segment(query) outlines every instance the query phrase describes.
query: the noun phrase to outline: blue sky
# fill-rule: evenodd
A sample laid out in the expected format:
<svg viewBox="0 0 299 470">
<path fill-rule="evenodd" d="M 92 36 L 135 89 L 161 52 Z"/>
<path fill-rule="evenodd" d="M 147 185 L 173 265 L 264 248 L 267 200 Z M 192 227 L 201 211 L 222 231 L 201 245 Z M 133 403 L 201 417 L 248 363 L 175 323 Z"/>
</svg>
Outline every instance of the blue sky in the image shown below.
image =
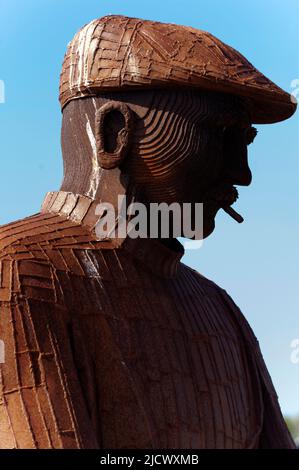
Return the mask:
<svg viewBox="0 0 299 470">
<path fill-rule="evenodd" d="M 113 13 L 188 25 L 209 31 L 240 51 L 260 70 L 284 89 L 291 91 L 291 81 L 299 78 L 299 4 L 297 0 L 253 0 L 249 2 L 234 0 L 197 0 L 173 1 L 102 0 L 0 0 L 0 79 L 5 81 L 6 103 L 0 105 L 0 144 L 1 166 L 0 193 L 0 225 L 37 212 L 46 191 L 59 189 L 62 176 L 60 141 L 61 114 L 58 102 L 58 84 L 61 65 L 67 44 L 82 25 L 97 17 Z M 259 133 L 250 150 L 250 164 L 253 174 L 253 184 L 248 188 L 241 188 L 237 208 L 246 219 L 240 226 L 224 214 L 218 214 L 216 231 L 203 245 L 201 249 L 187 252 L 184 261 L 225 288 L 238 304 L 248 319 L 259 339 L 264 356 L 278 393 L 283 411 L 287 414 L 299 414 L 299 364 L 292 364 L 290 359 L 292 339 L 299 338 L 299 261 L 298 238 L 299 231 L 298 214 L 299 191 L 298 136 L 299 113 L 290 120 L 279 124 L 258 127 Z"/>
</svg>

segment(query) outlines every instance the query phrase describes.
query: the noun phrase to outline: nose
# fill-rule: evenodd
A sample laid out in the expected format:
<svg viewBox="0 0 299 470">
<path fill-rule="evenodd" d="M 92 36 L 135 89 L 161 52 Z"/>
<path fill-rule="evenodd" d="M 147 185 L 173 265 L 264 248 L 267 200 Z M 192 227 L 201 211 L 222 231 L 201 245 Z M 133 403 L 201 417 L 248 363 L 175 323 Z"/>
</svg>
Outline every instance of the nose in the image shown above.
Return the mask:
<svg viewBox="0 0 299 470">
<path fill-rule="evenodd" d="M 246 134 L 243 129 L 236 128 L 226 130 L 224 137 L 224 177 L 233 184 L 243 186 L 250 186 L 252 179 L 252 174 L 248 164 L 248 154 L 247 149 Z"/>
<path fill-rule="evenodd" d="M 228 166 L 225 172 L 225 177 L 232 182 L 232 184 L 243 186 L 248 186 L 251 184 L 252 180 L 252 173 L 249 167 L 247 160 L 247 155 L 246 158 L 241 159 L 239 155 L 239 160 L 236 164 Z"/>
</svg>

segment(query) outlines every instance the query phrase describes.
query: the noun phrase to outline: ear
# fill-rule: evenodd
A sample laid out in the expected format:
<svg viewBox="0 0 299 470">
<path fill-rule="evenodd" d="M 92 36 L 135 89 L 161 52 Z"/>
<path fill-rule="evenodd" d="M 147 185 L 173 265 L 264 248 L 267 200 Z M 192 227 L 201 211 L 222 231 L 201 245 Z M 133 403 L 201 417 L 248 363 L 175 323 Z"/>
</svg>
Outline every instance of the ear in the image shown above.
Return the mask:
<svg viewBox="0 0 299 470">
<path fill-rule="evenodd" d="M 130 144 L 130 139 L 132 134 L 133 120 L 133 113 L 127 105 L 121 102 L 113 102 L 104 104 L 96 113 L 96 133 L 97 155 L 101 168 L 110 170 L 119 167 L 128 152 Z"/>
</svg>

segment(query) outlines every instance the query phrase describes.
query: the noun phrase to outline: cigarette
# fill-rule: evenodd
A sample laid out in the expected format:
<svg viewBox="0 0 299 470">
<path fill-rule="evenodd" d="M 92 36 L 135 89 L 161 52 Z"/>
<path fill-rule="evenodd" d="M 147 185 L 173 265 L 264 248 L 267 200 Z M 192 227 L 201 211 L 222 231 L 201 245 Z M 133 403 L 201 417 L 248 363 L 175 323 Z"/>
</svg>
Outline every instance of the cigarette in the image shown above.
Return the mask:
<svg viewBox="0 0 299 470">
<path fill-rule="evenodd" d="M 222 207 L 222 209 L 236 221 L 239 223 L 242 223 L 244 221 L 243 217 L 232 208 L 233 207 L 228 206 L 226 207 Z"/>
</svg>

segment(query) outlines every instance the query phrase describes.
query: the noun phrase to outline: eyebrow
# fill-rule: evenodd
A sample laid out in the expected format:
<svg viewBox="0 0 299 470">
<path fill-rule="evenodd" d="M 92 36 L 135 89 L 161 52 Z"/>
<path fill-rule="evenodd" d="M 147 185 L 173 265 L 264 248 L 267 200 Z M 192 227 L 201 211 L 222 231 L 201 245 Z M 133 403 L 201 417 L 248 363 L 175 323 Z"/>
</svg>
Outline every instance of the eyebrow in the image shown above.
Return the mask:
<svg viewBox="0 0 299 470">
<path fill-rule="evenodd" d="M 254 142 L 255 139 L 258 133 L 258 131 L 255 127 L 251 126 L 250 127 L 248 130 L 246 137 L 246 141 L 247 145 L 249 145 Z"/>
</svg>

